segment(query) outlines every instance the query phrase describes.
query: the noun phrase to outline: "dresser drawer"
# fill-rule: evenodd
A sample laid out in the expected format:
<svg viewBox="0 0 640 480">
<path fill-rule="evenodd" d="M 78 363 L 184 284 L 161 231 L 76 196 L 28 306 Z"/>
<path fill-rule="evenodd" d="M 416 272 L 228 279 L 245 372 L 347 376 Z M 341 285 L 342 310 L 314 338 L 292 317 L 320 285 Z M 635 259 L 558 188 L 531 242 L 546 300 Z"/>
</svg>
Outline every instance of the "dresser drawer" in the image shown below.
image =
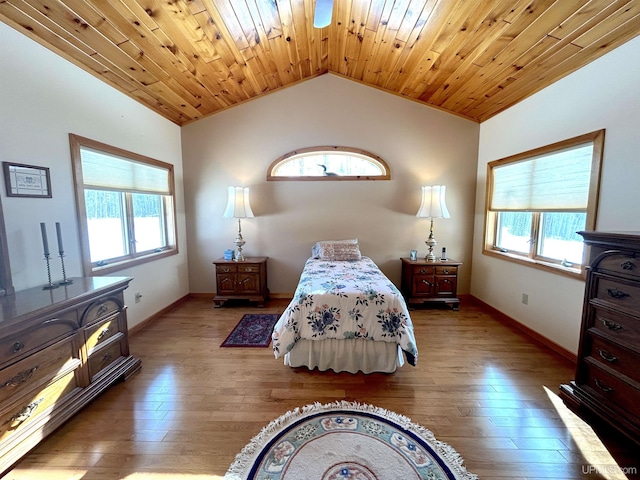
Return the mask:
<svg viewBox="0 0 640 480">
<path fill-rule="evenodd" d="M 589 351 L 583 353 L 592 357 L 592 360 L 608 366 L 618 372 L 640 383 L 640 371 L 637 366 L 640 365 L 640 353 L 628 349 L 620 346 L 594 335 L 590 335 L 591 341 Z"/>
<path fill-rule="evenodd" d="M 216 272 L 220 274 L 220 273 L 224 274 L 225 273 L 236 273 L 237 271 L 237 265 L 235 264 L 223 264 L 221 265 L 216 265 Z"/>
<path fill-rule="evenodd" d="M 606 257 L 600 261 L 596 269 L 601 272 L 606 272 L 615 275 L 620 275 L 640 278 L 640 259 L 633 256 L 618 254 L 614 254 Z"/>
<path fill-rule="evenodd" d="M 73 337 L 69 337 L 4 369 L 0 371 L 0 403 L 10 398 L 15 398 L 23 393 L 33 389 L 37 386 L 52 379 L 62 371 L 73 367 L 72 362 L 80 363 L 73 348 Z"/>
<path fill-rule="evenodd" d="M 71 335 L 77 327 L 77 314 L 75 310 L 72 310 L 54 318 L 44 319 L 42 323 L 35 327 L 0 339 L 0 365 L 13 361 L 18 359 L 27 353 L 38 349 L 44 345 L 48 344 L 59 338 Z"/>
<path fill-rule="evenodd" d="M 632 312 L 640 309 L 640 286 L 633 284 L 629 284 L 604 277 L 596 276 L 597 282 L 595 296 L 597 300 L 611 304 L 613 308 L 617 308 Z"/>
<path fill-rule="evenodd" d="M 24 396 L 18 401 L 13 404 L 5 411 L 0 416 L 0 442 L 6 442 L 11 436 L 15 435 L 40 416 L 42 413 L 55 406 L 65 397 L 76 389 L 77 385 L 73 370 L 45 388 Z"/>
<path fill-rule="evenodd" d="M 585 380 L 585 384 L 594 394 L 602 399 L 608 406 L 616 406 L 620 409 L 638 418 L 640 417 L 640 405 L 637 401 L 640 391 L 640 385 L 628 382 L 613 374 L 592 364 L 591 359 L 587 358 L 585 362 L 587 373 Z"/>
<path fill-rule="evenodd" d="M 122 357 L 123 347 L 120 341 L 113 341 L 111 344 L 93 352 L 89 359 L 88 363 L 90 376 L 92 380 L 105 369 Z"/>
<path fill-rule="evenodd" d="M 121 311 L 123 303 L 121 299 L 112 297 L 106 299 L 102 299 L 93 303 L 86 309 L 81 322 L 82 325 L 89 325 L 97 320 Z"/>
<path fill-rule="evenodd" d="M 602 309 L 594 308 L 594 315 L 593 324 L 589 331 L 594 331 L 602 332 L 604 336 L 617 343 L 625 345 L 638 345 L 638 338 L 640 338 L 640 320 L 634 317 L 629 316 L 612 312 Z"/>
<path fill-rule="evenodd" d="M 98 347 L 106 343 L 106 342 L 120 331 L 119 324 L 120 315 L 119 314 L 110 317 L 87 328 L 85 332 L 86 346 L 89 356 Z"/>
</svg>

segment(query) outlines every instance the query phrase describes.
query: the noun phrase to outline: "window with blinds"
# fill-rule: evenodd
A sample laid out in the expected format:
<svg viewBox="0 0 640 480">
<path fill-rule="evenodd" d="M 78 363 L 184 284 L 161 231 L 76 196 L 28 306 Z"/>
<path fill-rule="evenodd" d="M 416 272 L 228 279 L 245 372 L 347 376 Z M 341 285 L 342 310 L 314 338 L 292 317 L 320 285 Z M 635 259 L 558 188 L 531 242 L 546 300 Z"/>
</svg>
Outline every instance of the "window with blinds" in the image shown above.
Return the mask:
<svg viewBox="0 0 640 480">
<path fill-rule="evenodd" d="M 595 229 L 600 174 L 604 141 L 604 129 L 490 163 L 487 173 L 487 196 L 484 253 L 499 256 L 516 261 L 572 274 L 581 272 L 583 261 L 583 242 L 577 231 Z"/>
<path fill-rule="evenodd" d="M 86 275 L 99 273 L 106 274 L 133 265 L 177 253 L 175 224 L 173 165 L 71 134 L 70 138 L 78 212 L 82 234 L 83 263 Z"/>
</svg>

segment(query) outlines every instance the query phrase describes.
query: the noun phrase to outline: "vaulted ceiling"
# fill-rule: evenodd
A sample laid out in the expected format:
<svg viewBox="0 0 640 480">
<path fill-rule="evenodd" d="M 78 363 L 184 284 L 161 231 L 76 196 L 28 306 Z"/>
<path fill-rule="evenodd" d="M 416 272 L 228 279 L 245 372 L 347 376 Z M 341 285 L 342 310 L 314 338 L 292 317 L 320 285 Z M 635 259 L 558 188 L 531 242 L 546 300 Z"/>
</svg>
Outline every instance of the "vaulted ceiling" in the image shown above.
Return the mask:
<svg viewBox="0 0 640 480">
<path fill-rule="evenodd" d="M 640 34 L 640 0 L 334 0 L 332 23 L 321 30 L 313 27 L 314 0 L 1 0 L 0 19 L 109 84 L 180 125 L 308 79 L 329 72 L 478 121 L 485 120 Z"/>
</svg>

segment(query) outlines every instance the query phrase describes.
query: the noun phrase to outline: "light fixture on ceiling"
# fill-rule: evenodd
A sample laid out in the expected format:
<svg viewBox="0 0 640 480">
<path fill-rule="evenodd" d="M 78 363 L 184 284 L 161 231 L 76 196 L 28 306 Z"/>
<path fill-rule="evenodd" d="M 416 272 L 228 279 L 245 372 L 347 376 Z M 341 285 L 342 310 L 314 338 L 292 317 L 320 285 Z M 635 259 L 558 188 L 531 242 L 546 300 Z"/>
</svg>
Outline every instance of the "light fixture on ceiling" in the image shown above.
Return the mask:
<svg viewBox="0 0 640 480">
<path fill-rule="evenodd" d="M 323 28 L 327 26 L 331 23 L 333 4 L 333 0 L 315 0 L 314 25 L 315 28 Z"/>
<path fill-rule="evenodd" d="M 445 202 L 445 196 L 446 186 L 442 185 L 434 186 L 422 186 L 422 203 L 416 216 L 422 218 L 430 218 L 430 233 L 428 238 L 425 242 L 428 247 L 428 252 L 426 256 L 426 261 L 435 261 L 436 259 L 433 249 L 437 244 L 433 231 L 433 218 L 451 218 Z"/>
<path fill-rule="evenodd" d="M 249 201 L 249 187 L 242 187 L 228 186 L 228 202 L 222 218 L 238 218 L 238 233 L 235 241 L 236 249 L 234 257 L 234 261 L 244 261 L 245 258 L 242 252 L 242 248 L 246 243 L 242 237 L 241 226 L 241 218 L 253 218 L 254 216 Z"/>
</svg>

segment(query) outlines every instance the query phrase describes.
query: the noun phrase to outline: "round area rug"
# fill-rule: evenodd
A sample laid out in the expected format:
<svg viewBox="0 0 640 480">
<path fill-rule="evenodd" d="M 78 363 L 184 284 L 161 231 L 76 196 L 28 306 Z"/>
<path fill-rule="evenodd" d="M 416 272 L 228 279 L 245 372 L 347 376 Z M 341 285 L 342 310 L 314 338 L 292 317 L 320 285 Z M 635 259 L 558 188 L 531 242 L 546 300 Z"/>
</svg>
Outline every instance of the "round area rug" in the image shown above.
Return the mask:
<svg viewBox="0 0 640 480">
<path fill-rule="evenodd" d="M 462 459 L 452 447 L 435 439 L 431 431 L 412 422 L 406 417 L 390 411 L 369 405 L 343 401 L 323 405 L 318 403 L 288 412 L 266 426 L 237 456 L 225 475 L 225 480 L 423 480 L 476 480 L 477 476 L 466 471 Z"/>
</svg>

